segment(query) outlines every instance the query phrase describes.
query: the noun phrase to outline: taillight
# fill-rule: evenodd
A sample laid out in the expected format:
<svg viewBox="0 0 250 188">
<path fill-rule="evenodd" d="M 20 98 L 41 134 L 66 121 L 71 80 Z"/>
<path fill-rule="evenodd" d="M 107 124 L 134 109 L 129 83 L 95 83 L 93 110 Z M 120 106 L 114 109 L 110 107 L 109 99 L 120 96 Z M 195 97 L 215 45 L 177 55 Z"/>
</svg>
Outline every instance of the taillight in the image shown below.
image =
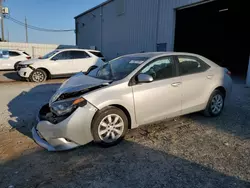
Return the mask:
<svg viewBox="0 0 250 188">
<path fill-rule="evenodd" d="M 225 72 L 230 76 L 231 76 L 231 72 L 229 71 Z"/>
<path fill-rule="evenodd" d="M 29 56 L 27 56 L 26 59 L 31 59 L 31 57 Z"/>
<path fill-rule="evenodd" d="M 226 68 L 223 69 L 225 69 L 225 73 L 229 75 L 230 76 L 231 76 L 231 72 Z"/>
</svg>

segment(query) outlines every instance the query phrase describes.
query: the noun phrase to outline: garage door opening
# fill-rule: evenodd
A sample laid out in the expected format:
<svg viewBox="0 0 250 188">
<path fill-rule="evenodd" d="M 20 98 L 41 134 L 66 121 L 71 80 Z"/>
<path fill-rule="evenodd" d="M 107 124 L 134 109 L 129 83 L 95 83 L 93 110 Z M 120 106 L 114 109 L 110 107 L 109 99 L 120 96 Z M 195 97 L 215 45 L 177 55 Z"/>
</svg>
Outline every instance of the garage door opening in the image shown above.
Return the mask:
<svg viewBox="0 0 250 188">
<path fill-rule="evenodd" d="M 246 76 L 248 66 L 249 52 L 249 47 L 247 50 L 247 34 L 245 27 L 247 24 L 247 19 L 244 18 L 241 1 L 234 1 L 231 5 L 228 0 L 217 0 L 195 6 L 177 9 L 176 12 L 175 46 L 175 51 L 196 53 L 204 56 L 212 60 L 221 66 L 226 67 L 235 75 Z"/>
</svg>

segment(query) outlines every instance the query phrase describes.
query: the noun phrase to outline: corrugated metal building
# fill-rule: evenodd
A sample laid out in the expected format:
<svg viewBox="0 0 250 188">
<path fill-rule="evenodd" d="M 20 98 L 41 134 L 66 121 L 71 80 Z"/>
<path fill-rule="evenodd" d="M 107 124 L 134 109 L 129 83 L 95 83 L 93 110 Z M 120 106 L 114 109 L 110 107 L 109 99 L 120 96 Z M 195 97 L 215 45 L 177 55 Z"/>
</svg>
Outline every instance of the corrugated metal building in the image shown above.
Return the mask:
<svg viewBox="0 0 250 188">
<path fill-rule="evenodd" d="M 199 0 L 109 0 L 98 6 L 76 17 L 76 24 L 77 36 L 76 42 L 78 46 L 88 48 L 92 46 L 96 46 L 100 50 L 110 59 L 122 54 L 125 54 L 144 51 L 156 51 L 157 44 L 163 43 L 167 43 L 167 50 L 173 50 L 174 44 L 175 18 L 174 9 L 182 6 L 201 1 Z"/>
<path fill-rule="evenodd" d="M 102 52 L 107 59 L 111 59 L 124 54 L 153 51 L 182 51 L 198 53 L 207 57 L 215 61 L 223 66 L 227 66 L 233 71 L 246 73 L 249 57 L 249 48 L 244 47 L 247 43 L 245 37 L 249 35 L 239 23 L 238 19 L 245 16 L 240 14 L 241 5 L 240 1 L 218 0 L 123 0 L 109 0 L 75 17 L 76 29 L 76 44 L 82 48 L 89 48 L 94 47 Z M 228 58 L 228 54 L 235 54 L 235 45 L 241 55 L 238 54 L 233 57 Z M 242 62 L 241 68 L 235 65 L 236 60 Z M 234 23 L 234 26 L 228 25 L 229 21 Z"/>
</svg>

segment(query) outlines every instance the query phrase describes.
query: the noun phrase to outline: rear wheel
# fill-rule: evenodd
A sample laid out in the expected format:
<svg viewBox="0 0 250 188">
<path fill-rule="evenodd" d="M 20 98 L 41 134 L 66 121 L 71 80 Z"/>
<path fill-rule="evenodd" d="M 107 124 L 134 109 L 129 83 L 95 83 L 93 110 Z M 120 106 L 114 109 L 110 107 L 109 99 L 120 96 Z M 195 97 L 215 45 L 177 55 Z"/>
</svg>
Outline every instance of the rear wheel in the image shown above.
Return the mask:
<svg viewBox="0 0 250 188">
<path fill-rule="evenodd" d="M 30 80 L 33 82 L 37 82 L 37 83 L 46 81 L 47 77 L 47 76 L 46 72 L 40 69 L 37 69 L 33 71 L 30 76 Z"/>
<path fill-rule="evenodd" d="M 94 141 L 99 144 L 106 147 L 115 145 L 119 143 L 124 137 L 128 129 L 128 119 L 124 112 L 118 108 L 114 107 L 108 107 L 104 109 L 98 112 L 98 113 L 94 118 L 94 119 L 92 123 L 92 134 L 94 138 Z"/>
<path fill-rule="evenodd" d="M 225 95 L 219 90 L 215 90 L 210 97 L 210 98 L 207 105 L 206 109 L 204 111 L 204 115 L 209 116 L 215 117 L 220 115 L 224 107 L 224 103 Z"/>
</svg>

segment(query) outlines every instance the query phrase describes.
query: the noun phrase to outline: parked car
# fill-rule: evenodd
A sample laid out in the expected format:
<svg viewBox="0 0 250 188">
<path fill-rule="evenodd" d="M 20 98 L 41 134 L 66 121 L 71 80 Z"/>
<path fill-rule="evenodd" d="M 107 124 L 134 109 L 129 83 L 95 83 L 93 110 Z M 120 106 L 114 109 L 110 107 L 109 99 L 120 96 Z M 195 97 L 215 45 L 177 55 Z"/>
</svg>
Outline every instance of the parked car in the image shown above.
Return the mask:
<svg viewBox="0 0 250 188">
<path fill-rule="evenodd" d="M 88 50 L 89 52 L 96 56 L 100 58 L 105 62 L 106 60 L 102 53 L 100 51 L 94 50 Z"/>
<path fill-rule="evenodd" d="M 49 78 L 60 77 L 65 77 L 70 76 L 80 71 L 85 72 L 89 69 L 89 67 L 94 65 L 98 67 L 104 64 L 101 58 L 100 58 L 93 53 L 93 50 L 75 49 L 59 49 L 51 52 L 44 56 L 37 59 L 34 59 L 22 62 L 18 66 L 18 74 L 22 77 L 34 82 L 42 82 Z M 97 52 L 99 51 L 94 51 Z"/>
<path fill-rule="evenodd" d="M 223 109 L 225 100 L 229 98 L 232 86 L 232 81 L 228 70 L 219 66 L 206 58 L 199 55 L 186 53 L 145 53 L 128 55 L 117 58 L 102 66 L 92 70 L 86 74 L 81 73 L 77 74 L 66 81 L 62 85 L 52 97 L 47 105 L 42 107 L 38 116 L 38 123 L 32 130 L 33 138 L 37 143 L 50 151 L 67 150 L 83 145 L 93 140 L 97 143 L 106 146 L 111 146 L 120 142 L 126 133 L 128 129 L 132 129 L 142 125 L 173 117 L 201 111 L 207 116 L 219 116 Z"/>
<path fill-rule="evenodd" d="M 21 63 L 19 62 L 24 61 L 31 58 L 29 54 L 28 55 L 25 51 L 17 50 L 0 50 L 0 70 L 14 70 L 18 63 Z"/>
</svg>

